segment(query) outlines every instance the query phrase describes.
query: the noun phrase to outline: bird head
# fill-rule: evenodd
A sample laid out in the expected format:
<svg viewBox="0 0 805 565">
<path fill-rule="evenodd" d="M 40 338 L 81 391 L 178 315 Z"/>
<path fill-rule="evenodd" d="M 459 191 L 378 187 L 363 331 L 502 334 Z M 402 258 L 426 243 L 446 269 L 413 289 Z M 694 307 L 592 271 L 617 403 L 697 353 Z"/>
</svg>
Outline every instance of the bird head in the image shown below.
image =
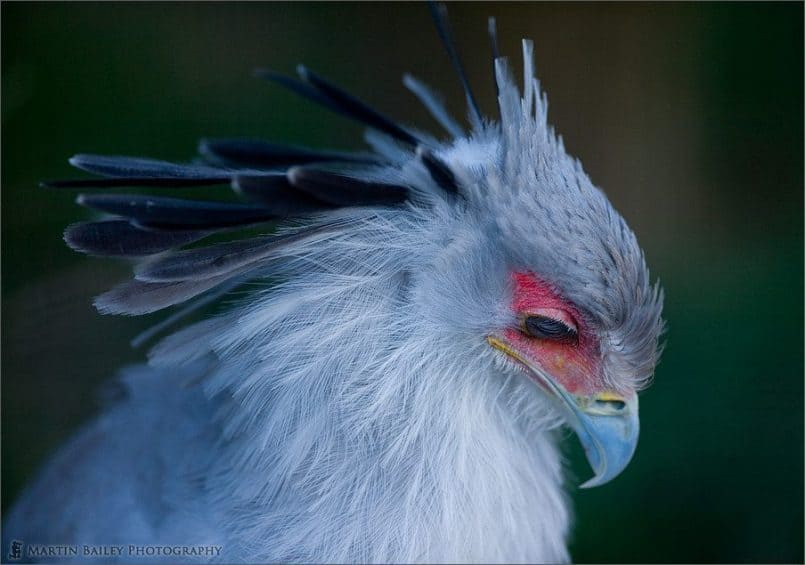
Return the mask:
<svg viewBox="0 0 805 565">
<path fill-rule="evenodd" d="M 530 271 L 514 271 L 512 275 L 512 292 L 510 296 L 510 323 L 497 328 L 486 337 L 488 344 L 504 356 L 538 386 L 552 400 L 567 422 L 576 432 L 583 445 L 589 461 L 595 472 L 595 477 L 583 485 L 587 487 L 603 484 L 618 475 L 628 464 L 636 447 L 639 429 L 637 391 L 632 380 L 607 365 L 607 357 L 615 353 L 607 335 L 594 320 L 561 294 L 552 284 Z"/>
<path fill-rule="evenodd" d="M 638 391 L 648 386 L 660 353 L 662 292 L 658 284 L 651 284 L 644 256 L 633 232 L 599 189 L 594 186 L 577 161 L 567 156 L 561 141 L 547 126 L 543 99 L 531 115 L 521 113 L 522 103 L 509 116 L 516 119 L 507 131 L 505 120 L 480 156 L 460 143 L 441 155 L 466 186 L 464 202 L 451 208 L 455 218 L 439 259 L 432 265 L 420 292 L 424 316 L 436 317 L 443 331 L 469 332 L 476 342 L 483 340 L 484 347 L 463 354 L 495 355 L 499 372 L 532 382 L 579 437 L 595 476 L 582 486 L 589 487 L 605 484 L 624 470 L 635 451 L 639 432 Z M 515 87 L 504 75 L 499 82 L 503 95 Z M 530 144 L 519 139 L 525 132 Z"/>
</svg>

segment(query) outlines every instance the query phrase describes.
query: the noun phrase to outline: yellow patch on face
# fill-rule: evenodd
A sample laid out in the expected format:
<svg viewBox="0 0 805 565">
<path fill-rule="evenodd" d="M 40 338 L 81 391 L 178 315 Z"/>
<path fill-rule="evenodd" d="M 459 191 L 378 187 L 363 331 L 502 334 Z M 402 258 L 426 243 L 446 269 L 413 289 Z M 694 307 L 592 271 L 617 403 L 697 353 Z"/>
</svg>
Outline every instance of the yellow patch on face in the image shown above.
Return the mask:
<svg viewBox="0 0 805 565">
<path fill-rule="evenodd" d="M 597 394 L 596 397 L 597 400 L 606 402 L 609 401 L 623 401 L 624 397 L 614 392 L 605 391 Z"/>
<path fill-rule="evenodd" d="M 517 360 L 523 362 L 524 360 L 520 355 L 505 342 L 497 338 L 492 336 L 487 336 L 487 341 L 491 346 L 503 352 Z"/>
</svg>

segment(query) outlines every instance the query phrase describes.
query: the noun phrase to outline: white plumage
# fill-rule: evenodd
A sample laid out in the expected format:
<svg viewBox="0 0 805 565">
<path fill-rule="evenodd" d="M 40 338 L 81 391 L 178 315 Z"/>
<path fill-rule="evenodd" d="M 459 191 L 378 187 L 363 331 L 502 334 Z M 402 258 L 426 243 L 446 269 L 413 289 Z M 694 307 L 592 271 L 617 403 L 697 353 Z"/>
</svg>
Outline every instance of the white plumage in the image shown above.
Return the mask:
<svg viewBox="0 0 805 565">
<path fill-rule="evenodd" d="M 602 421 L 621 421 L 607 412 L 611 403 L 636 408 L 635 390 L 649 377 L 657 360 L 662 295 L 651 285 L 636 238 L 547 126 L 547 104 L 533 75 L 530 43 L 524 42 L 525 82 L 522 97 L 500 58 L 496 62 L 501 121 L 475 124 L 473 133 L 440 143 L 429 138 L 414 148 L 375 127 L 366 135 L 376 160 L 348 173 L 363 181 L 407 189 L 406 199 L 395 205 L 345 205 L 293 215 L 278 233 L 303 234 L 270 246 L 259 241 L 246 251 L 219 247 L 199 262 L 198 252 L 159 251 L 137 265 L 135 285 L 99 298 L 99 308 L 114 312 L 157 309 L 168 304 L 147 294 L 190 280 L 212 293 L 233 282 L 247 281 L 233 309 L 168 336 L 149 353 L 149 365 L 127 369 L 122 376 L 128 397 L 103 413 L 58 454 L 9 515 L 3 536 L 37 543 L 218 545 L 217 561 L 377 562 L 567 562 L 570 517 L 557 441 L 561 423 L 583 428 L 546 390 L 539 374 L 530 380 L 518 358 L 490 345 L 490 338 L 519 325 L 511 272 L 537 273 L 578 315 L 578 348 L 583 348 L 589 326 L 601 385 L 621 396 L 596 396 Z M 452 135 L 463 132 L 425 86 L 408 76 L 406 82 Z M 262 177 L 265 169 L 228 167 L 202 173 Z M 294 168 L 273 168 L 293 186 L 303 186 Z M 195 273 L 170 280 L 165 265 Z M 456 191 L 432 169 L 445 166 Z M 67 234 L 72 245 L 85 250 L 92 243 Z M 139 168 L 130 166 L 116 177 L 137 177 Z M 85 168 L 98 172 L 91 157 L 82 157 Z M 613 464 L 618 472 L 632 451 Z"/>
</svg>

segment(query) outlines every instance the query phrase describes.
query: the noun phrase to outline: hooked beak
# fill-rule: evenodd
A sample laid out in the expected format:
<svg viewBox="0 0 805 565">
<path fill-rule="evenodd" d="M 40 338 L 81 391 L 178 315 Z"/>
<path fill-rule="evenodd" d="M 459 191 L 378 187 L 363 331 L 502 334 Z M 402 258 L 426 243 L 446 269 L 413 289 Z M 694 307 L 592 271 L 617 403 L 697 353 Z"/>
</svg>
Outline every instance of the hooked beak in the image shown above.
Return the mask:
<svg viewBox="0 0 805 565">
<path fill-rule="evenodd" d="M 581 488 L 588 488 L 605 484 L 620 474 L 630 462 L 636 447 L 639 433 L 638 402 L 636 393 L 628 398 L 612 392 L 603 392 L 590 396 L 573 395 L 567 391 L 540 367 L 522 355 L 508 343 L 501 338 L 490 336 L 486 338 L 490 345 L 504 353 L 521 364 L 557 404 L 563 413 L 568 424 L 573 428 L 584 448 L 588 461 L 596 475 L 581 485 Z"/>
</svg>

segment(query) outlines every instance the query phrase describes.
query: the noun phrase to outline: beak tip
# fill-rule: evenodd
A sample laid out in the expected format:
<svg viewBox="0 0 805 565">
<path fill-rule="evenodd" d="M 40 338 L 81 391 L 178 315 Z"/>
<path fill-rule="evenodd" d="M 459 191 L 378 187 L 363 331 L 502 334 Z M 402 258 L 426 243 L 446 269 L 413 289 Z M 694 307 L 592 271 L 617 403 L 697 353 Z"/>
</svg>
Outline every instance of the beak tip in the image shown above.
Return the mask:
<svg viewBox="0 0 805 565">
<path fill-rule="evenodd" d="M 597 487 L 608 483 L 613 480 L 619 475 L 621 471 L 615 473 L 607 474 L 605 470 L 604 472 L 600 473 L 596 473 L 593 477 L 578 486 L 581 489 L 588 489 Z"/>
<path fill-rule="evenodd" d="M 601 483 L 597 481 L 597 477 L 594 477 L 579 485 L 580 490 L 581 489 L 588 489 L 596 487 L 601 485 Z"/>
</svg>

